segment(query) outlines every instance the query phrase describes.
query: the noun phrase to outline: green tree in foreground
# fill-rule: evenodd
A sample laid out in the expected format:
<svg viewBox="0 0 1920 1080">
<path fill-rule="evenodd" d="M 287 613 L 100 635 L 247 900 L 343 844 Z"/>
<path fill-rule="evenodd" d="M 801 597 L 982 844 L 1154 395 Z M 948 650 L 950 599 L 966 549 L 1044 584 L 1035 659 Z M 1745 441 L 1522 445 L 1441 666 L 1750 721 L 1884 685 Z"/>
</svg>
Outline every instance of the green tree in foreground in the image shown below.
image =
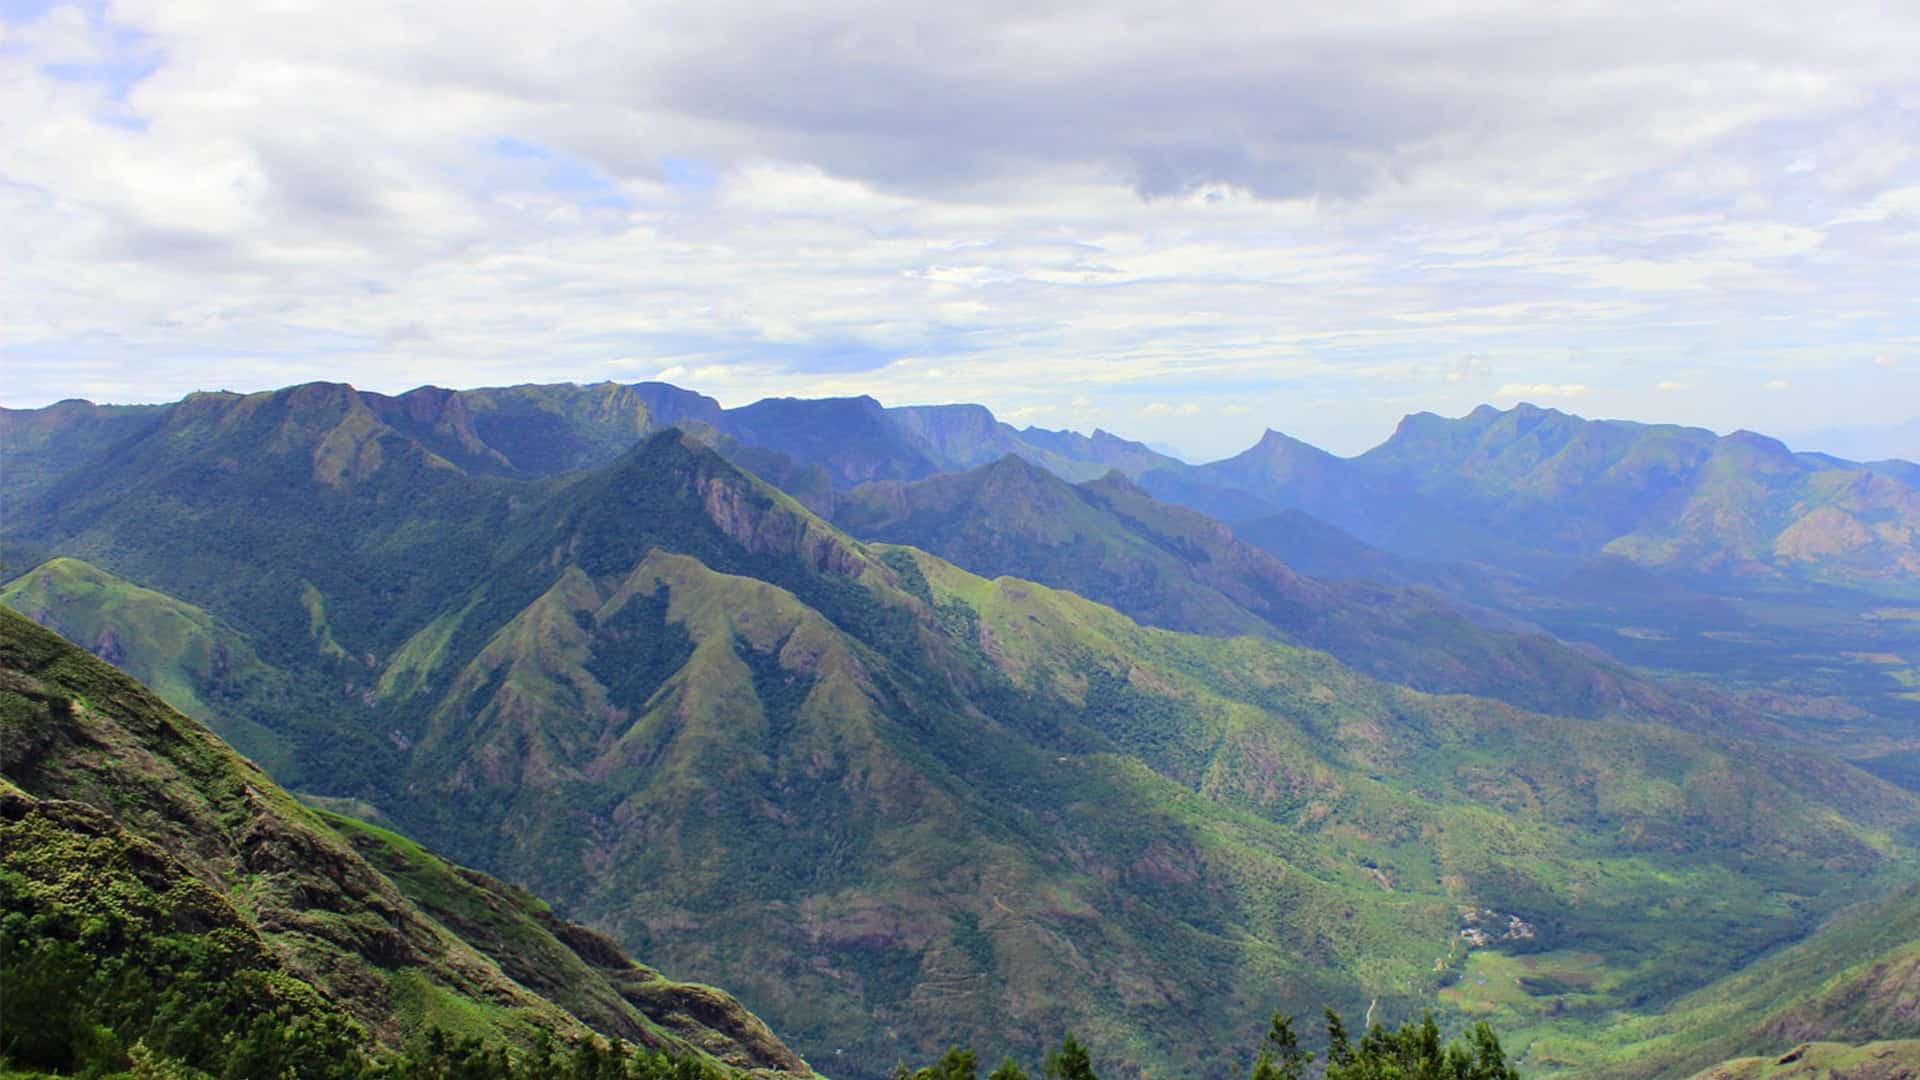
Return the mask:
<svg viewBox="0 0 1920 1080">
<path fill-rule="evenodd" d="M 1443 1043 L 1439 1029 L 1431 1014 L 1394 1030 L 1377 1024 L 1369 1027 L 1356 1045 L 1338 1014 L 1328 1008 L 1324 1014 L 1328 1035 L 1325 1080 L 1519 1080 L 1518 1070 L 1508 1062 L 1498 1039 L 1487 1023 L 1477 1023 L 1460 1038 Z M 1250 1080 L 1306 1080 L 1315 1055 L 1301 1047 L 1292 1016 L 1275 1012 L 1251 1070 Z M 1097 1080 L 1088 1048 L 1069 1033 L 1044 1062 L 1040 1074 L 1047 1080 Z M 978 1063 L 972 1050 L 952 1047 L 935 1064 L 912 1071 L 903 1065 L 894 1072 L 894 1080 L 976 1080 Z M 1028 1080 L 1028 1074 L 1009 1056 L 989 1075 L 988 1080 Z"/>
<path fill-rule="evenodd" d="M 1292 1027 L 1293 1017 L 1275 1011 L 1269 1028 L 1251 1074 L 1251 1080 L 1304 1080 L 1314 1054 L 1301 1049 Z"/>
<path fill-rule="evenodd" d="M 989 1080 L 1029 1080 L 1028 1075 L 1011 1056 L 1005 1056 L 1001 1064 L 989 1075 Z"/>
<path fill-rule="evenodd" d="M 1326 1011 L 1329 1040 L 1325 1080 L 1519 1080 L 1518 1070 L 1507 1062 L 1499 1041 L 1486 1022 L 1475 1023 L 1464 1043 L 1458 1040 L 1442 1045 L 1438 1028 L 1430 1013 L 1417 1023 L 1410 1021 L 1394 1031 L 1381 1025 L 1370 1026 L 1357 1045 L 1352 1044 L 1337 1014 L 1330 1009 Z"/>
<path fill-rule="evenodd" d="M 1086 1047 L 1079 1043 L 1069 1032 L 1064 1038 L 1061 1047 L 1048 1056 L 1043 1066 L 1043 1076 L 1050 1080 L 1097 1080 L 1090 1061 L 1090 1055 Z"/>
<path fill-rule="evenodd" d="M 954 1046 L 949 1048 L 935 1064 L 916 1070 L 910 1070 L 903 1064 L 897 1067 L 893 1075 L 893 1080 L 977 1080 L 978 1070 L 974 1051 Z M 997 1071 L 992 1076 L 999 1076 Z"/>
</svg>

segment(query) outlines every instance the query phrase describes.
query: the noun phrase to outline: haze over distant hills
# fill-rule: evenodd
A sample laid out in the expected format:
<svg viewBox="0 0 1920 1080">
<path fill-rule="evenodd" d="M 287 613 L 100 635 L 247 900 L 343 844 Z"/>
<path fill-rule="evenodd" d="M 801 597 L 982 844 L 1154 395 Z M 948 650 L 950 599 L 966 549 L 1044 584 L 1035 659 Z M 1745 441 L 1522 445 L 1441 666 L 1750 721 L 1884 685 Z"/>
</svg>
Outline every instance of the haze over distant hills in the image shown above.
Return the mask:
<svg viewBox="0 0 1920 1080">
<path fill-rule="evenodd" d="M 1864 461 L 1897 459 L 1909 462 L 1920 461 L 1920 416 L 1899 424 L 1885 427 L 1836 427 L 1788 435 L 1787 441 L 1800 449 Z"/>
<path fill-rule="evenodd" d="M 671 972 L 725 984 L 807 1058 L 858 1080 L 958 1041 L 1031 1055 L 1071 1027 L 1119 1074 L 1238 1074 L 1270 1009 L 1493 1016 L 1514 1033 L 1530 1070 L 1684 1071 L 1816 1035 L 1851 1043 L 1920 1033 L 1897 999 L 1859 965 L 1911 973 L 1910 957 L 1842 913 L 1864 902 L 1906 920 L 1920 823 L 1920 497 L 1908 467 L 1793 453 L 1766 436 L 1586 420 L 1533 406 L 1409 418 L 1375 451 L 1340 459 L 1274 432 L 1240 456 L 1195 467 L 1115 435 L 1011 427 L 976 405 L 887 408 L 870 398 L 775 399 L 733 409 L 665 384 L 530 386 L 387 396 L 314 383 L 262 394 L 198 394 L 173 405 L 0 411 L 5 603 L 141 677 L 299 791 L 360 810 L 541 895 Z"/>
</svg>

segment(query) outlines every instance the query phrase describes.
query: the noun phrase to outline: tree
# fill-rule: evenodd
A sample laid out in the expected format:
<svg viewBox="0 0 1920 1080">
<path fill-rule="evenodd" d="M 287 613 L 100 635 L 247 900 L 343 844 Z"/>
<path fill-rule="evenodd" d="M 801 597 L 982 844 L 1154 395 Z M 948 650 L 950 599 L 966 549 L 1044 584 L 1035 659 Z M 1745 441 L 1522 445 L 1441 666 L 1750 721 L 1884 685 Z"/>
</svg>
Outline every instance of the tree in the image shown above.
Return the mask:
<svg viewBox="0 0 1920 1080">
<path fill-rule="evenodd" d="M 977 1080 L 978 1072 L 976 1057 L 973 1049 L 951 1046 L 935 1064 L 916 1070 L 909 1070 L 904 1064 L 897 1066 L 893 1074 L 894 1080 Z M 1000 1074 L 996 1070 L 995 1077 Z"/>
<path fill-rule="evenodd" d="M 1518 1080 L 1518 1070 L 1507 1062 L 1497 1038 L 1484 1021 L 1473 1026 L 1465 1042 L 1456 1039 L 1442 1046 L 1438 1026 L 1428 1013 L 1417 1023 L 1409 1021 L 1396 1030 L 1379 1025 L 1370 1026 L 1356 1047 L 1352 1045 L 1338 1016 L 1330 1009 L 1326 1010 L 1329 1038 L 1328 1065 L 1324 1080 Z"/>
<path fill-rule="evenodd" d="M 1347 1032 L 1341 1019 L 1331 1007 L 1323 1007 L 1323 1013 L 1328 1033 L 1329 1043 L 1327 1053 L 1328 1067 L 1329 1074 L 1337 1066 L 1347 1066 L 1354 1062 L 1354 1054 Z"/>
<path fill-rule="evenodd" d="M 1092 1069 L 1088 1050 L 1069 1032 L 1064 1037 L 1062 1045 L 1046 1058 L 1042 1071 L 1047 1080 L 1098 1080 Z"/>
<path fill-rule="evenodd" d="M 1314 1054 L 1301 1049 L 1292 1027 L 1292 1016 L 1275 1011 L 1251 1074 L 1251 1080 L 1304 1080 Z"/>
<path fill-rule="evenodd" d="M 1006 1056 L 1000 1064 L 989 1076 L 988 1080 L 1029 1080 L 1028 1074 L 1019 1066 L 1011 1056 Z"/>
</svg>

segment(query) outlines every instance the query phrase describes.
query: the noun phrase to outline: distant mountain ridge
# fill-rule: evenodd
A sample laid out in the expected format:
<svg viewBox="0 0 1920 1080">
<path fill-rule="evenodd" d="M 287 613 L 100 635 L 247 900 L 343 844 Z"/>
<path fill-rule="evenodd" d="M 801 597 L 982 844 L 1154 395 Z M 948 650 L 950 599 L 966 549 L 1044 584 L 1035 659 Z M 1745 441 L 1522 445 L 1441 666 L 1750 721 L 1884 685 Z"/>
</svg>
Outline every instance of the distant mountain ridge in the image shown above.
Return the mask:
<svg viewBox="0 0 1920 1080">
<path fill-rule="evenodd" d="M 1137 478 L 1146 489 L 1236 523 L 1295 508 L 1333 524 L 1370 544 L 1431 561 L 1517 561 L 1539 565 L 1615 556 L 1664 572 L 1741 577 L 1806 575 L 1856 584 L 1896 584 L 1920 579 L 1920 496 L 1898 467 L 1874 468 L 1815 454 L 1795 454 L 1775 439 L 1744 431 L 1722 437 L 1700 428 L 1590 420 L 1525 404 L 1503 411 L 1485 405 L 1456 420 L 1425 413 L 1408 416 L 1385 443 L 1354 458 L 1337 458 L 1273 432 L 1239 456 L 1201 466 L 1154 468 Z"/>
<path fill-rule="evenodd" d="M 1433 561 L 1563 561 L 1614 555 L 1663 571 L 1741 576 L 1799 574 L 1857 583 L 1895 581 L 1920 576 L 1920 467 L 1904 461 L 1861 465 L 1822 454 L 1793 453 L 1776 440 L 1745 431 L 1722 437 L 1700 428 L 1591 420 L 1523 403 L 1505 411 L 1483 406 L 1456 420 L 1425 413 L 1407 416 L 1385 443 L 1353 458 L 1340 458 L 1272 430 L 1241 455 L 1193 466 L 1100 430 L 1091 435 L 1009 426 L 978 405 L 884 407 L 872 398 L 768 399 L 728 410 L 706 397 L 662 383 L 602 383 L 451 391 L 425 387 L 392 397 L 341 387 L 295 388 L 307 395 L 351 395 L 356 413 L 334 454 L 384 430 L 402 434 L 443 460 L 471 473 L 539 477 L 603 463 L 650 430 L 679 425 L 821 469 L 831 490 L 876 480 L 908 481 L 974 468 L 1013 453 L 1076 483 L 1118 469 L 1154 494 L 1237 525 L 1296 509 L 1339 527 L 1366 543 Z M 68 401 L 40 410 L 0 410 L 0 450 L 11 464 L 0 490 L 9 503 L 28 500 L 88 455 L 177 411 L 197 409 L 196 394 L 173 406 L 106 407 Z"/>
<path fill-rule="evenodd" d="M 1900 461 L 1860 465 L 1817 454 L 1793 454 L 1764 436 L 1581 418 L 1526 405 L 1503 411 L 1484 406 L 1457 420 L 1417 413 L 1374 451 L 1343 459 L 1273 431 L 1237 457 L 1193 467 L 1116 436 L 1013 428 L 974 405 L 884 407 L 870 398 L 773 399 L 734 409 L 665 383 L 601 384 L 444 391 L 427 387 L 391 398 L 324 383 L 249 396 L 213 395 L 158 407 L 98 407 L 70 401 L 44 410 L 0 410 L 0 499 L 13 523 L 45 522 L 101 502 L 125 480 L 114 451 L 164 430 L 171 455 L 206 441 L 195 419 L 211 405 L 239 416 L 287 413 L 331 433 L 300 469 L 336 489 L 389 455 L 467 477 L 451 489 L 428 483 L 446 516 L 488 521 L 516 497 L 493 481 L 541 481 L 603 463 L 662 426 L 680 426 L 827 518 L 865 481 L 915 482 L 984 466 L 1011 454 L 1076 483 L 1117 470 L 1154 498 L 1205 513 L 1300 573 L 1430 589 L 1465 611 L 1496 612 L 1630 663 L 1711 678 L 1733 668 L 1769 709 L 1809 715 L 1861 709 L 1897 731 L 1920 717 L 1920 703 L 1895 682 L 1906 668 L 1875 669 L 1863 656 L 1906 658 L 1920 626 L 1870 615 L 1920 606 L 1915 549 L 1920 467 Z M 0 558 L 19 570 L 45 559 L 46 525 L 13 524 L 0 539 Z M 482 572 L 468 546 L 431 572 Z M 1842 592 L 1863 620 L 1843 627 L 1828 613 Z M 1673 619 L 1683 619 L 1685 649 L 1664 648 Z M 213 484 L 232 460 L 192 465 Z M 258 453 L 300 441 L 262 437 Z M 364 591 L 364 583 L 344 582 L 321 593 Z M 1218 633 L 1226 624 L 1168 623 Z M 243 517 L 232 545 L 256 528 Z"/>
</svg>

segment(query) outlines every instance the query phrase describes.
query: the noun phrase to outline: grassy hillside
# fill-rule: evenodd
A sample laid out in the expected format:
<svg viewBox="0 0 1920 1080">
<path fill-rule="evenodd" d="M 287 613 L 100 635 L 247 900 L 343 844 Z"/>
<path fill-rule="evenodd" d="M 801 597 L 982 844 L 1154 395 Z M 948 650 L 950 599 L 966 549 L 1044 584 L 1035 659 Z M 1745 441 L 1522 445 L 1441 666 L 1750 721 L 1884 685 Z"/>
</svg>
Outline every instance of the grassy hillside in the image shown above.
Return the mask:
<svg viewBox="0 0 1920 1080">
<path fill-rule="evenodd" d="M 1682 998 L 1656 1015 L 1638 1018 L 1596 1036 L 1584 1048 L 1567 1039 L 1560 1051 L 1600 1076 L 1627 1077 L 1679 1072 L 1738 1055 L 1762 1054 L 1776 1058 L 1809 1041 L 1852 1044 L 1892 1039 L 1920 1040 L 1920 890 L 1908 888 L 1892 896 L 1842 912 L 1807 939 L 1771 955 L 1720 982 Z M 1874 1059 L 1883 1048 L 1848 1052 L 1858 1063 Z M 1898 1048 L 1897 1060 L 1913 1065 L 1913 1047 Z M 1773 1075 L 1735 1070 L 1731 1075 Z M 1815 1058 L 1839 1052 L 1830 1046 Z"/>
<path fill-rule="evenodd" d="M 1827 1042 L 1804 1043 L 1780 1054 L 1734 1060 L 1701 1071 L 1694 1080 L 1902 1080 L 1920 1073 L 1920 1040 L 1876 1041 L 1860 1046 Z"/>
<path fill-rule="evenodd" d="M 13 510 L 45 491 L 69 472 L 107 452 L 110 447 L 140 436 L 164 419 L 166 406 L 105 406 L 69 399 L 41 409 L 0 409 L 0 458 L 7 466 L 0 470 L 0 506 Z"/>
<path fill-rule="evenodd" d="M 123 1062 L 129 1052 L 240 1075 L 350 1075 L 364 1056 L 397 1049 L 428 1027 L 523 1047 L 541 1032 L 565 1041 L 614 1037 L 748 1069 L 806 1075 L 806 1067 L 731 999 L 708 988 L 673 983 L 625 958 L 610 942 L 556 919 L 533 897 L 449 864 L 391 833 L 316 814 L 294 801 L 254 766 L 127 677 L 15 613 L 0 610 L 0 721 L 5 727 L 0 794 L 0 928 L 7 937 L 6 1055 L 16 1064 L 58 1070 Z"/>
<path fill-rule="evenodd" d="M 287 677 L 261 661 L 244 635 L 199 608 L 156 591 L 139 587 L 77 559 L 56 557 L 0 588 L 0 602 L 51 628 L 137 678 L 174 707 L 213 728 L 222 738 L 272 772 L 287 767 L 292 751 L 285 736 L 257 722 L 250 715 L 256 703 L 285 697 Z"/>
</svg>

